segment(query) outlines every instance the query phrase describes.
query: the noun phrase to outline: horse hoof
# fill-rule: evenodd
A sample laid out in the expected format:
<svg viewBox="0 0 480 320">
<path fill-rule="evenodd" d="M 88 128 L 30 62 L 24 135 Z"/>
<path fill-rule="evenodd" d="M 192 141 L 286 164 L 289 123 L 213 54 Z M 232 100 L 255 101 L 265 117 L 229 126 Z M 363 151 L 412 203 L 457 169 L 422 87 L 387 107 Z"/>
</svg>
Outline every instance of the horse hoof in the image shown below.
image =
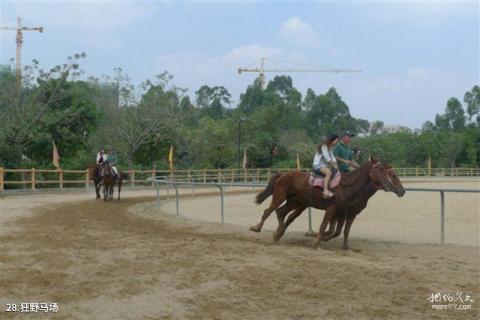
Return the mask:
<svg viewBox="0 0 480 320">
<path fill-rule="evenodd" d="M 261 228 L 257 226 L 253 226 L 248 229 L 251 231 L 256 232 L 260 232 L 261 230 Z"/>
<path fill-rule="evenodd" d="M 273 235 L 273 239 L 275 243 L 278 243 L 281 237 L 282 236 L 277 235 L 276 231 Z"/>
</svg>

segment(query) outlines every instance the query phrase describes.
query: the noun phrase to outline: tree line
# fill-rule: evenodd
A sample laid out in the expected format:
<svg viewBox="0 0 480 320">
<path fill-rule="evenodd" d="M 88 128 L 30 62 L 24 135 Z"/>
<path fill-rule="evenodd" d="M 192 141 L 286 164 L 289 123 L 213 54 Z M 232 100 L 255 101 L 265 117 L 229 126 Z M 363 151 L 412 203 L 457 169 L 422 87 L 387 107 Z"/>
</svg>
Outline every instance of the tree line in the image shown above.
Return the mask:
<svg viewBox="0 0 480 320">
<path fill-rule="evenodd" d="M 168 168 L 167 156 L 170 146 L 175 146 L 175 168 L 227 168 L 236 167 L 245 147 L 248 157 L 249 167 L 294 167 L 298 154 L 303 167 L 310 167 L 316 145 L 327 133 L 348 131 L 361 135 L 352 140 L 352 145 L 360 148 L 364 157 L 373 154 L 400 167 L 426 166 L 429 156 L 434 167 L 478 167 L 480 156 L 480 90 L 478 84 L 464 94 L 463 103 L 453 96 L 446 103 L 444 113 L 437 114 L 433 121 L 427 121 L 417 133 L 407 129 L 388 134 L 382 131 L 383 123 L 379 121 L 371 122 L 351 116 L 348 106 L 334 87 L 321 94 L 309 88 L 304 97 L 294 86 L 290 76 L 276 76 L 264 88 L 258 79 L 246 88 L 236 106 L 232 106 L 232 97 L 226 87 L 202 85 L 191 98 L 186 89 L 174 86 L 172 74 L 165 72 L 136 86 L 120 68 L 115 68 L 113 76 L 97 78 L 90 77 L 85 80 L 79 62 L 86 57 L 84 53 L 68 57 L 65 63 L 48 70 L 42 70 L 36 60 L 23 69 L 22 88 L 16 88 L 14 73 L 0 72 L 0 166 L 8 168 L 52 168 L 52 144 L 59 149 L 62 168 L 84 168 L 92 164 L 98 148 L 102 146 L 115 148 L 120 157 L 121 168 Z"/>
</svg>

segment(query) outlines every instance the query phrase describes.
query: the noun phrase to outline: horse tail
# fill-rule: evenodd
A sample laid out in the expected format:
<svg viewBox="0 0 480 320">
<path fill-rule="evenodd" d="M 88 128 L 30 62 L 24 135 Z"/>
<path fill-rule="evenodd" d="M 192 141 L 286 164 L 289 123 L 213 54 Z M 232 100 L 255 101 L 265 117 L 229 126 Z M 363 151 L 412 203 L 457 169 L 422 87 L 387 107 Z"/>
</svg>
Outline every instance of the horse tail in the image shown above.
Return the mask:
<svg viewBox="0 0 480 320">
<path fill-rule="evenodd" d="M 272 176 L 269 180 L 267 187 L 262 191 L 257 194 L 255 198 L 255 203 L 260 204 L 266 199 L 272 195 L 273 193 L 274 185 L 276 181 L 282 174 L 280 173 L 276 173 L 276 174 Z"/>
</svg>

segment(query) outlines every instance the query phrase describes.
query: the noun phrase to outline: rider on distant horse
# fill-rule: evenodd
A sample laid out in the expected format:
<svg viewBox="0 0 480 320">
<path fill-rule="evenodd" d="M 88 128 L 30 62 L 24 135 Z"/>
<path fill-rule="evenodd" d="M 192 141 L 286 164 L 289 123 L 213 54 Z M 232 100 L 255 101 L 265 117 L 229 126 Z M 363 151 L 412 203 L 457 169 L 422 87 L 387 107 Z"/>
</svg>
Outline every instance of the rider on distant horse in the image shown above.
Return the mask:
<svg viewBox="0 0 480 320">
<path fill-rule="evenodd" d="M 103 164 L 103 162 L 107 160 L 108 156 L 105 151 L 105 148 L 101 147 L 103 148 L 100 148 L 98 154 L 97 152 L 96 160 L 96 164 L 99 165 Z"/>
<path fill-rule="evenodd" d="M 317 151 L 314 158 L 313 165 L 314 172 L 317 174 L 322 174 L 325 176 L 324 183 L 324 189 L 323 194 L 325 198 L 331 198 L 334 194 L 328 190 L 328 186 L 332 175 L 332 168 L 338 169 L 338 165 L 335 157 L 333 153 L 333 148 L 339 141 L 339 137 L 335 134 L 330 134 L 327 138 L 323 143 L 317 146 Z"/>
<path fill-rule="evenodd" d="M 102 164 L 106 161 L 107 161 L 108 156 L 105 151 L 105 148 L 101 147 L 103 148 L 100 148 L 98 154 L 97 152 L 96 161 L 96 168 L 94 174 L 95 179 L 100 179 L 101 176 L 103 176 L 102 168 Z"/>
<path fill-rule="evenodd" d="M 118 157 L 115 152 L 113 148 L 110 148 L 109 150 L 109 154 L 107 160 L 109 161 L 116 178 L 118 175 L 118 171 L 116 165 L 118 162 Z"/>
</svg>

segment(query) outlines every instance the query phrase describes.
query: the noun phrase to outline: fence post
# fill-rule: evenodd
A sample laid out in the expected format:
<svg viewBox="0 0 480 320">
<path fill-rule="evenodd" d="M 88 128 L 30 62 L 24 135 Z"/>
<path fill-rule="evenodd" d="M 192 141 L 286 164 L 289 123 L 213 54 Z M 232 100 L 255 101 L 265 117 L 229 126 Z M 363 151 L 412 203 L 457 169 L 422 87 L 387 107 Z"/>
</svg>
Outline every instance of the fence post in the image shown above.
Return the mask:
<svg viewBox="0 0 480 320">
<path fill-rule="evenodd" d="M 190 168 L 187 172 L 187 180 L 191 185 L 191 196 L 194 197 L 195 195 L 195 185 L 193 184 L 194 180 L 193 182 L 193 177 L 190 171 Z"/>
<path fill-rule="evenodd" d="M 2 167 L 0 167 L 0 192 L 3 192 L 4 190 L 4 168 Z"/>
<path fill-rule="evenodd" d="M 60 189 L 63 189 L 63 185 L 64 175 L 63 169 L 59 168 L 61 169 L 58 169 L 59 181 L 59 185 Z"/>
<path fill-rule="evenodd" d="M 130 177 L 131 187 L 134 187 L 135 183 L 135 172 L 132 168 L 130 171 Z"/>
<path fill-rule="evenodd" d="M 178 186 L 175 184 L 173 184 L 174 188 L 175 188 L 176 198 L 176 215 L 179 216 L 180 216 L 179 207 L 179 197 Z"/>
<path fill-rule="evenodd" d="M 160 194 L 158 181 L 154 178 L 152 181 L 152 184 L 153 182 L 156 188 L 156 207 L 159 208 L 160 206 Z"/>
<path fill-rule="evenodd" d="M 154 182 L 154 180 L 156 176 L 156 169 L 152 169 L 152 175 L 151 173 L 152 179 L 152 187 L 155 183 Z"/>
<path fill-rule="evenodd" d="M 206 183 L 206 171 L 204 168 L 203 173 L 203 183 Z"/>
<path fill-rule="evenodd" d="M 220 189 L 221 203 L 221 223 L 224 224 L 224 191 L 223 186 L 219 185 L 216 186 Z"/>
<path fill-rule="evenodd" d="M 441 242 L 442 246 L 444 244 L 445 232 L 445 206 L 444 191 L 440 191 L 441 199 Z"/>
<path fill-rule="evenodd" d="M 35 190 L 36 184 L 36 175 L 35 168 L 32 168 L 31 171 L 31 186 L 32 190 Z"/>
<path fill-rule="evenodd" d="M 315 234 L 312 228 L 312 211 L 310 206 L 308 209 L 308 228 L 309 228 L 305 235 L 308 236 L 315 236 Z"/>
<path fill-rule="evenodd" d="M 90 181 L 89 177 L 90 179 L 89 175 L 89 171 L 87 168 L 85 171 L 85 188 L 88 189 L 89 185 L 89 179 Z"/>
</svg>

